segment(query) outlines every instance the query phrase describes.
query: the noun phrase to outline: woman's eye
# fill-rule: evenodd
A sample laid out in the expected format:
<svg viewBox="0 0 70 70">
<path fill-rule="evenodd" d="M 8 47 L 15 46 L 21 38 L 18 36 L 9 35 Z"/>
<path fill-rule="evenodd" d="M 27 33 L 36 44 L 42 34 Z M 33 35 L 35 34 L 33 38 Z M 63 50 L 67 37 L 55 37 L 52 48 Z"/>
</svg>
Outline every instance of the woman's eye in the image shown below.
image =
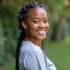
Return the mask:
<svg viewBox="0 0 70 70">
<path fill-rule="evenodd" d="M 49 20 L 44 20 L 44 23 L 47 23 L 48 21 Z"/>
<path fill-rule="evenodd" d="M 38 20 L 34 20 L 33 23 L 38 23 L 39 21 Z"/>
</svg>

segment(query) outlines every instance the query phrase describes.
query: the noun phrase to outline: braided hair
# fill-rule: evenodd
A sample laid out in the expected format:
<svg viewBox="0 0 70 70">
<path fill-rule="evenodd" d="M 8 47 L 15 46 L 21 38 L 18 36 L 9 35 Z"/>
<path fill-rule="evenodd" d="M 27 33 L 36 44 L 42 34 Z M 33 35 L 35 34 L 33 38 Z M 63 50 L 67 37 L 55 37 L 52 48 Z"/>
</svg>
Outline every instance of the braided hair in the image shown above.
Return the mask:
<svg viewBox="0 0 70 70">
<path fill-rule="evenodd" d="M 16 69 L 14 70 L 19 70 L 19 56 L 21 45 L 23 39 L 24 41 L 25 35 L 25 29 L 22 27 L 21 22 L 25 20 L 27 18 L 29 11 L 33 8 L 38 7 L 46 9 L 45 8 L 45 7 L 42 2 L 38 3 L 32 0 L 33 1 L 29 1 L 29 3 L 22 5 L 22 7 L 19 12 L 18 17 L 19 24 L 19 28 L 21 31 L 20 36 L 17 43 L 16 54 Z"/>
</svg>

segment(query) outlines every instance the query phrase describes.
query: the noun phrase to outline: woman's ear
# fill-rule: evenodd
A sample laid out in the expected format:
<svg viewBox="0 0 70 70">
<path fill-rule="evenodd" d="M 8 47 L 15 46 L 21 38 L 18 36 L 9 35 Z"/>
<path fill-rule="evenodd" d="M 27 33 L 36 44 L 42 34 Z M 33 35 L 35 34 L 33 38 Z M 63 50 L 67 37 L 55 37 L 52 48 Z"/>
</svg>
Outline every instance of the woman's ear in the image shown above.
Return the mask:
<svg viewBox="0 0 70 70">
<path fill-rule="evenodd" d="M 24 29 L 27 29 L 27 27 L 25 23 L 23 21 L 21 24 Z"/>
</svg>

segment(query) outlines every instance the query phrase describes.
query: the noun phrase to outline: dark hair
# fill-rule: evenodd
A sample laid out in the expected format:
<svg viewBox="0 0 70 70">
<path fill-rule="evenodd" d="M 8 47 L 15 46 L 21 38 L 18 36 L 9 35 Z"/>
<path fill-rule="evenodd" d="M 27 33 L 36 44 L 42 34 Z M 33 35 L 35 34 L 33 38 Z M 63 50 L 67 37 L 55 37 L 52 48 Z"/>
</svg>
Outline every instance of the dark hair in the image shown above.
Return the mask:
<svg viewBox="0 0 70 70">
<path fill-rule="evenodd" d="M 38 7 L 45 8 L 45 7 L 42 2 L 38 3 L 34 2 L 36 1 L 32 1 L 26 4 L 22 5 L 22 7 L 19 12 L 18 16 L 19 24 L 19 28 L 21 31 L 20 36 L 17 43 L 16 54 L 16 70 L 19 70 L 19 56 L 21 44 L 22 40 L 24 40 L 25 36 L 25 29 L 22 27 L 21 22 L 25 20 L 27 18 L 28 14 L 29 11 L 33 8 Z"/>
</svg>

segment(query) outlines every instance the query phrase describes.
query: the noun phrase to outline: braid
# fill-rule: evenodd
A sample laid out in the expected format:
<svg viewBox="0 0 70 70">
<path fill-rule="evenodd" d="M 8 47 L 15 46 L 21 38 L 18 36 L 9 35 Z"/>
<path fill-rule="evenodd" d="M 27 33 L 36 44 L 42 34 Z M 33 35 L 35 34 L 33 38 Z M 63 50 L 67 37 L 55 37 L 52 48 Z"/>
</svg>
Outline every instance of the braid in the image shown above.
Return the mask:
<svg viewBox="0 0 70 70">
<path fill-rule="evenodd" d="M 19 29 L 21 29 L 20 37 L 19 37 L 17 45 L 16 54 L 16 69 L 14 70 L 19 70 L 19 56 L 21 45 L 22 40 L 24 40 L 25 36 L 25 29 L 22 27 L 21 22 L 25 20 L 27 18 L 29 11 L 33 8 L 38 7 L 45 8 L 42 6 L 44 6 L 42 2 L 41 2 L 38 4 L 36 4 L 38 3 L 33 0 L 32 0 L 27 4 L 22 5 L 22 8 L 21 8 L 19 13 L 17 17 L 19 22 Z"/>
<path fill-rule="evenodd" d="M 16 56 L 16 70 L 19 70 L 19 55 L 21 44 L 22 40 L 24 39 L 25 31 L 22 30 L 19 38 L 17 43 Z"/>
</svg>

